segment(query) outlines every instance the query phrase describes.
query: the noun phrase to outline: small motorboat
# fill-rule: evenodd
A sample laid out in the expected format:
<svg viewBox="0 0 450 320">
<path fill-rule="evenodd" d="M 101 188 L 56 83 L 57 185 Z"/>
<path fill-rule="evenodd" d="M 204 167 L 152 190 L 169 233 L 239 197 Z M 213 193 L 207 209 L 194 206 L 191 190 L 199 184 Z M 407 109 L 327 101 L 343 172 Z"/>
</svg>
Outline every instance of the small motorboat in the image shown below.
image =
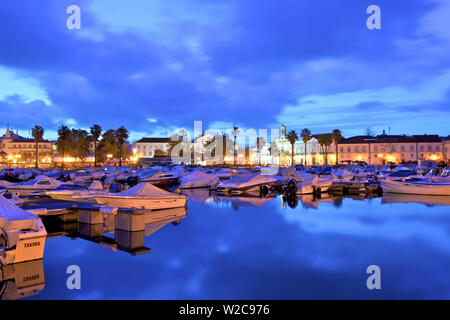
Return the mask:
<svg viewBox="0 0 450 320">
<path fill-rule="evenodd" d="M 328 176 L 324 177 L 319 177 L 316 175 L 306 174 L 305 174 L 291 178 L 287 184 L 286 189 L 287 193 L 295 193 L 299 195 L 312 194 L 318 192 L 322 193 L 323 192 L 327 192 L 333 182 L 333 178 Z"/>
<path fill-rule="evenodd" d="M 178 185 L 179 183 L 179 177 L 181 177 L 177 174 L 167 173 L 161 172 L 163 171 L 159 171 L 154 174 L 145 178 L 140 180 L 140 182 L 147 182 L 159 187 L 170 187 L 174 185 Z"/>
<path fill-rule="evenodd" d="M 291 194 L 295 193 L 299 195 L 308 194 L 312 194 L 314 193 L 316 189 L 316 185 L 318 181 L 318 177 L 315 175 L 316 176 L 310 175 L 312 176 L 295 177 L 291 178 L 287 183 L 285 191 L 290 194 Z"/>
<path fill-rule="evenodd" d="M 184 195 L 179 195 L 165 191 L 149 183 L 139 183 L 139 184 L 123 192 L 113 194 L 109 193 L 105 195 L 95 195 L 91 197 L 99 204 L 112 207 L 134 208 L 155 210 L 160 209 L 166 209 L 180 207 L 185 207 L 188 198 Z"/>
<path fill-rule="evenodd" d="M 430 179 L 423 179 L 419 181 L 412 180 L 398 181 L 389 181 L 385 180 L 381 181 L 381 185 L 383 192 L 388 193 L 415 194 L 418 195 L 437 195 L 450 196 L 450 183 L 446 182 L 434 182 Z"/>
<path fill-rule="evenodd" d="M 45 192 L 43 191 L 54 190 L 63 184 L 63 183 L 57 180 L 43 175 L 40 175 L 35 178 L 29 181 L 19 183 L 4 187 L 10 193 L 18 192 L 21 195 L 28 195 L 31 193 L 38 191 Z"/>
<path fill-rule="evenodd" d="M 18 207 L 13 204 L 4 197 L 0 195 L 0 264 L 4 265 L 34 260 L 42 259 L 47 235 L 46 229 L 41 221 L 37 216 Z"/>
<path fill-rule="evenodd" d="M 100 181 L 96 180 L 92 182 L 91 186 L 87 188 L 75 185 L 60 185 L 57 189 L 45 192 L 45 195 L 50 197 L 54 199 L 63 200 L 71 200 L 80 199 L 86 196 L 105 194 L 107 194 L 107 190 L 104 190 L 102 185 Z"/>
<path fill-rule="evenodd" d="M 219 182 L 219 178 L 215 175 L 211 175 L 207 174 L 200 170 L 195 170 L 195 171 L 188 175 L 181 178 L 179 187 L 182 189 L 203 188 L 207 188 L 213 185 L 217 185 Z"/>
<path fill-rule="evenodd" d="M 250 192 L 259 192 L 267 194 L 270 190 L 271 186 L 276 183 L 276 179 L 271 176 L 249 173 L 245 173 L 237 176 L 228 180 L 220 182 L 217 186 L 217 192 L 221 193 L 225 193 L 238 194 Z"/>
</svg>

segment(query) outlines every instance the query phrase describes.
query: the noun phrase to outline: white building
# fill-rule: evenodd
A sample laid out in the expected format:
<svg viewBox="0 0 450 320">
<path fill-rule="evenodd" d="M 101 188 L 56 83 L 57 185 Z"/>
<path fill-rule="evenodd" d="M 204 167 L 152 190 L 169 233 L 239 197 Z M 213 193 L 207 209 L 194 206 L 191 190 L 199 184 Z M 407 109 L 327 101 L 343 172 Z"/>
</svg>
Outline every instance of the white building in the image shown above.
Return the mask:
<svg viewBox="0 0 450 320">
<path fill-rule="evenodd" d="M 152 138 L 143 138 L 133 143 L 133 155 L 139 159 L 144 158 L 151 158 L 165 156 L 169 156 L 169 152 L 172 144 L 171 138 L 159 137 L 155 138 L 151 137 Z"/>
</svg>

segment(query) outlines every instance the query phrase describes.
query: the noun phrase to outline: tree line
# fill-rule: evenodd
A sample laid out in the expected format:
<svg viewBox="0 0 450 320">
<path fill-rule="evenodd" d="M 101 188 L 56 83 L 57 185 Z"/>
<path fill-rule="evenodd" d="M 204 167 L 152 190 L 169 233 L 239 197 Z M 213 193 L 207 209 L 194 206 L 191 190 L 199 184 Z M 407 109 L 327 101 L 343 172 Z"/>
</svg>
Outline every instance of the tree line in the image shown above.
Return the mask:
<svg viewBox="0 0 450 320">
<path fill-rule="evenodd" d="M 63 125 L 58 128 L 58 138 L 56 143 L 57 151 L 61 156 L 62 160 L 62 166 L 64 169 L 64 158 L 69 157 L 77 158 L 83 163 L 91 152 L 91 145 L 93 142 L 94 148 L 94 165 L 97 166 L 97 163 L 106 161 L 109 154 L 114 158 L 119 160 L 119 165 L 122 166 L 122 160 L 131 156 L 132 152 L 127 146 L 126 142 L 129 136 L 129 131 L 123 126 L 115 130 L 114 129 L 110 129 L 104 132 L 100 125 L 94 124 L 89 131 L 82 129 L 69 129 L 67 126 Z"/>
<path fill-rule="evenodd" d="M 57 151 L 60 155 L 62 160 L 62 166 L 64 169 L 64 162 L 65 158 L 70 157 L 78 159 L 83 163 L 91 152 L 91 145 L 93 142 L 94 148 L 94 157 L 95 167 L 99 162 L 103 162 L 107 159 L 107 155 L 112 155 L 112 157 L 119 160 L 119 165 L 122 166 L 122 160 L 131 156 L 132 152 L 126 143 L 129 136 L 129 132 L 126 128 L 122 126 L 116 130 L 110 129 L 104 132 L 100 125 L 94 124 L 88 131 L 83 129 L 70 128 L 64 125 L 58 127 L 58 138 L 56 142 Z M 30 131 L 35 142 L 36 154 L 35 162 L 37 169 L 39 162 L 38 143 L 43 141 L 44 131 L 43 127 L 37 125 Z"/>
</svg>

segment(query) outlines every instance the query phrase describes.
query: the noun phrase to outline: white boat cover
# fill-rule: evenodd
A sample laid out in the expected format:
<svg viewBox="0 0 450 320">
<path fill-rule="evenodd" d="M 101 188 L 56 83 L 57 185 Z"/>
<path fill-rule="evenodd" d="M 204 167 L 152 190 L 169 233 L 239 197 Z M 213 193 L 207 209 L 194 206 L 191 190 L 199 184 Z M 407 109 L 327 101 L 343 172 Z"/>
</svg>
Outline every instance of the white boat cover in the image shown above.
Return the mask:
<svg viewBox="0 0 450 320">
<path fill-rule="evenodd" d="M 91 190 L 103 190 L 103 187 L 101 182 L 97 180 L 94 180 L 89 188 Z"/>
<path fill-rule="evenodd" d="M 62 182 L 52 178 L 43 175 L 39 175 L 34 179 L 26 182 L 20 183 L 17 185 L 29 186 L 33 186 L 38 184 L 39 182 L 43 181 L 47 181 L 50 183 L 47 185 L 45 185 L 46 187 L 51 186 L 57 187 L 64 183 L 62 183 Z"/>
<path fill-rule="evenodd" d="M 139 184 L 125 191 L 115 194 L 113 195 L 115 196 L 126 197 L 167 197 L 169 196 L 174 197 L 172 196 L 180 197 L 180 196 L 161 189 L 149 183 L 139 183 Z"/>
<path fill-rule="evenodd" d="M 0 187 L 9 186 L 13 184 L 14 184 L 14 183 L 4 180 L 0 180 Z"/>
<path fill-rule="evenodd" d="M 180 187 L 183 188 L 184 186 L 193 187 L 201 187 L 206 186 L 212 183 L 213 182 L 218 180 L 218 178 L 214 175 L 209 175 L 200 170 L 195 170 L 195 171 L 190 174 L 190 175 L 182 177 L 180 183 Z"/>
<path fill-rule="evenodd" d="M 272 177 L 263 175 L 248 173 L 244 174 L 242 174 L 235 177 L 229 180 L 224 181 L 219 184 L 218 187 L 244 188 L 256 185 L 275 182 L 275 179 Z"/>
<path fill-rule="evenodd" d="M 40 219 L 35 215 L 20 208 L 15 205 L 9 201 L 0 194 L 0 226 L 7 230 L 12 230 L 35 229 L 36 221 Z"/>
</svg>

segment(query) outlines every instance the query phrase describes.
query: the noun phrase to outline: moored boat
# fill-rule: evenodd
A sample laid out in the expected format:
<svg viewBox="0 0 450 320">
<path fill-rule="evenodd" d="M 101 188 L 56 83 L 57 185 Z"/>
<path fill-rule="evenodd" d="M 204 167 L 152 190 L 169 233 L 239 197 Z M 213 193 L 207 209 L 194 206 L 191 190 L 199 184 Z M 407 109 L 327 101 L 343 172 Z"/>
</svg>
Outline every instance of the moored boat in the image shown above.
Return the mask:
<svg viewBox="0 0 450 320">
<path fill-rule="evenodd" d="M 55 179 L 42 175 L 41 175 L 29 181 L 15 184 L 4 187 L 10 193 L 18 192 L 21 195 L 28 195 L 31 193 L 38 191 L 43 191 L 54 190 L 63 184 L 63 183 Z"/>
<path fill-rule="evenodd" d="M 450 195 L 450 183 L 442 183 L 432 182 L 425 179 L 420 181 L 403 181 L 389 181 L 385 180 L 381 181 L 381 185 L 383 192 L 390 193 L 412 194 L 425 195 Z"/>
<path fill-rule="evenodd" d="M 116 194 L 96 195 L 91 197 L 99 204 L 114 207 L 132 208 L 156 210 L 159 209 L 166 209 L 180 207 L 185 207 L 188 198 L 184 195 L 179 195 L 165 191 L 149 183 L 141 183 L 125 191 Z"/>
<path fill-rule="evenodd" d="M 270 187 L 277 181 L 273 177 L 264 175 L 248 173 L 244 173 L 228 180 L 223 181 L 217 185 L 217 192 L 222 193 L 240 194 L 242 193 L 259 191 L 263 193 L 267 193 L 270 191 Z"/>
<path fill-rule="evenodd" d="M 11 264 L 40 259 L 42 259 L 47 235 L 46 229 L 41 221 L 37 216 L 18 207 L 0 195 L 0 264 Z"/>
</svg>

